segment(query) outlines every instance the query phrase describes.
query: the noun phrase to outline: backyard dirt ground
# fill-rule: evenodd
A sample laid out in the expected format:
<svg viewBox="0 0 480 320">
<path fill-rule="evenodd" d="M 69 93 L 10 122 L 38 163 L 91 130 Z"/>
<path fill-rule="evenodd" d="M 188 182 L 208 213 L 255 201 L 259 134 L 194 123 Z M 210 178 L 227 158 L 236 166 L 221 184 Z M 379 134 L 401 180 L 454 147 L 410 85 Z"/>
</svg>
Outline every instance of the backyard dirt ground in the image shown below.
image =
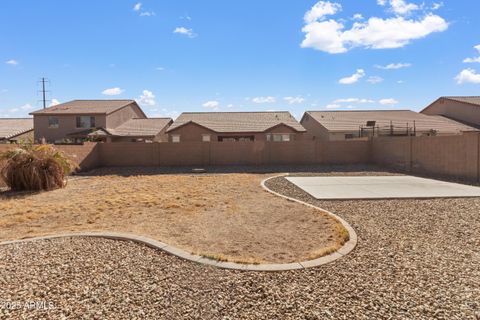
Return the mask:
<svg viewBox="0 0 480 320">
<path fill-rule="evenodd" d="M 316 200 L 283 178 L 275 178 L 266 183 L 271 189 L 332 211 L 351 223 L 358 235 L 358 245 L 351 253 L 332 263 L 309 269 L 270 273 L 221 269 L 191 262 L 132 242 L 90 238 L 70 238 L 38 241 L 0 246 L 0 318 L 13 319 L 263 319 L 410 319 L 480 320 L 480 235 L 480 198 L 371 200 L 359 201 L 326 201 Z M 382 172 L 346 171 L 346 168 L 323 167 L 322 172 L 300 173 L 294 175 L 359 175 L 386 174 Z M 8 303 L 36 301 L 51 303 L 52 308 L 33 310 L 23 307 L 15 309 L 2 308 L 2 300 Z"/>
<path fill-rule="evenodd" d="M 96 176 L 74 179 L 63 189 L 35 194 L 12 195 L 7 193 L 0 194 L 0 241 L 76 231 L 106 231 L 124 232 L 147 236 L 193 253 L 221 260 L 249 263 L 285 263 L 316 258 L 338 249 L 348 239 L 348 234 L 340 223 L 323 212 L 277 197 L 263 190 L 260 185 L 261 180 L 269 176 L 264 174 L 221 174 L 203 175 L 181 174 L 149 174 L 148 170 L 141 173 L 122 176 L 99 171 Z"/>
</svg>

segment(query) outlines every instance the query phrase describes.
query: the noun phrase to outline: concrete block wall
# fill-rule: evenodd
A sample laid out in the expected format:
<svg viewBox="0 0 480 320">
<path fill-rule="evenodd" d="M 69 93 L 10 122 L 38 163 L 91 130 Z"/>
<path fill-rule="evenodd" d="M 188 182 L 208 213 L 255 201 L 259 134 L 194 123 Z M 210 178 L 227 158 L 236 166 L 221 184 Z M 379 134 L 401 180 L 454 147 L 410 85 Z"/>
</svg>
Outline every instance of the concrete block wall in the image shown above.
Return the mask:
<svg viewBox="0 0 480 320">
<path fill-rule="evenodd" d="M 468 132 L 461 135 L 450 136 L 381 138 L 376 138 L 371 141 L 372 147 L 372 162 L 379 165 L 399 169 L 408 172 L 452 177 L 471 181 L 480 182 L 480 133 L 476 132 Z"/>
<path fill-rule="evenodd" d="M 169 143 L 104 143 L 98 144 L 100 159 L 100 165 L 105 166 L 194 166 L 237 165 L 292 165 L 330 163 L 352 164 L 369 163 L 369 143 L 365 141 L 356 141 L 322 142 L 303 140 L 302 141 L 280 142 L 257 141 L 251 142 L 191 142 Z"/>
<path fill-rule="evenodd" d="M 446 176 L 480 182 L 480 133 L 472 132 L 461 135 L 434 137 L 407 137 L 375 138 L 369 141 L 317 141 L 311 140 L 284 142 L 257 141 L 253 142 L 191 142 L 169 143 L 87 143 L 83 145 L 57 145 L 56 148 L 78 163 L 83 171 L 102 166 L 198 166 L 251 165 L 291 165 L 314 164 L 375 164 L 386 167 L 390 167 L 407 172 Z M 0 144 L 0 152 L 16 146 Z"/>
</svg>

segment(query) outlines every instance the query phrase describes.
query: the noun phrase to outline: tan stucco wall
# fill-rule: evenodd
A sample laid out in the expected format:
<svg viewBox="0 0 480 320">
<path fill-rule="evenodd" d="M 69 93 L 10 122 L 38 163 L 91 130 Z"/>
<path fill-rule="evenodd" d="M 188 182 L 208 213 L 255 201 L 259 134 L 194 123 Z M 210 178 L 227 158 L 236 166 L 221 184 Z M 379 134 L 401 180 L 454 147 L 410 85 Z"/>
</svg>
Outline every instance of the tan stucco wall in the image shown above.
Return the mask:
<svg viewBox="0 0 480 320">
<path fill-rule="evenodd" d="M 305 113 L 301 121 L 302 126 L 306 129 L 308 134 L 319 140 L 329 140 L 330 136 L 328 130 L 324 127 L 312 117 L 309 114 Z"/>
<path fill-rule="evenodd" d="M 47 142 L 52 143 L 58 140 L 65 139 L 67 134 L 74 132 L 78 132 L 86 130 L 85 128 L 76 129 L 76 115 L 52 115 L 59 119 L 59 128 L 48 128 L 48 115 L 34 115 L 34 137 L 35 141 L 39 142 L 43 138 L 45 138 Z M 95 116 L 95 123 L 96 127 L 105 127 L 106 123 L 106 115 L 92 115 L 90 116 Z"/>
<path fill-rule="evenodd" d="M 172 142 L 172 135 L 180 135 L 180 140 L 183 142 L 202 142 L 202 134 L 210 134 L 210 138 L 212 142 L 218 141 L 218 136 L 254 136 L 255 141 L 266 141 L 266 135 L 269 133 L 277 133 L 292 134 L 292 140 L 304 140 L 304 137 L 303 133 L 299 133 L 287 126 L 280 125 L 271 129 L 266 132 L 258 133 L 253 132 L 251 133 L 246 132 L 238 133 L 223 133 L 219 134 L 211 131 L 194 123 L 190 123 L 168 133 L 169 137 L 168 141 Z"/>
<path fill-rule="evenodd" d="M 480 106 L 476 106 L 446 99 L 439 99 L 426 109 L 421 112 L 428 115 L 442 115 L 446 117 L 477 126 L 480 126 Z"/>
<path fill-rule="evenodd" d="M 139 108 L 134 104 L 130 104 L 130 105 L 125 107 L 110 114 L 106 117 L 106 128 L 111 128 L 113 129 L 124 123 L 130 119 L 135 118 L 145 118 L 145 117 Z"/>
<path fill-rule="evenodd" d="M 77 129 L 76 126 L 76 119 L 77 115 L 50 115 L 59 118 L 59 128 L 48 128 L 48 115 L 34 115 L 34 137 L 35 141 L 39 141 L 43 138 L 45 138 L 47 142 L 52 143 L 67 138 L 67 134 L 86 130 L 85 128 Z M 128 120 L 134 118 L 146 118 L 142 112 L 134 103 L 108 115 L 94 114 L 81 116 L 95 116 L 95 127 L 100 127 L 114 129 Z"/>
</svg>

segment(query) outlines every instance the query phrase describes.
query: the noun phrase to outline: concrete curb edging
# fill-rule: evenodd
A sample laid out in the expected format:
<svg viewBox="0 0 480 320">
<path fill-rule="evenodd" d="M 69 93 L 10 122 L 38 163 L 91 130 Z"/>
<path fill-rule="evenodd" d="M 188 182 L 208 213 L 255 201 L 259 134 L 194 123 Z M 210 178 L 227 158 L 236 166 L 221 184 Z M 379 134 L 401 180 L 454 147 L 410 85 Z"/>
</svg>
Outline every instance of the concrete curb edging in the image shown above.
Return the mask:
<svg viewBox="0 0 480 320">
<path fill-rule="evenodd" d="M 299 262 L 280 264 L 245 264 L 220 261 L 193 254 L 181 249 L 174 247 L 162 242 L 146 237 L 138 235 L 126 233 L 106 232 L 78 232 L 36 237 L 25 239 L 0 242 L 0 245 L 17 244 L 40 240 L 44 240 L 73 237 L 93 237 L 124 241 L 131 241 L 142 244 L 154 249 L 158 249 L 183 259 L 205 265 L 213 266 L 219 268 L 246 271 L 284 271 L 311 268 L 332 262 L 342 257 L 352 251 L 356 245 L 357 241 L 356 233 L 348 223 L 334 214 L 312 205 L 296 199 L 284 196 L 269 189 L 265 186 L 265 182 L 271 179 L 283 176 L 285 175 L 278 175 L 261 181 L 261 185 L 263 189 L 277 196 L 317 209 L 330 215 L 339 221 L 346 229 L 349 233 L 350 240 L 334 253 L 312 260 Z"/>
</svg>

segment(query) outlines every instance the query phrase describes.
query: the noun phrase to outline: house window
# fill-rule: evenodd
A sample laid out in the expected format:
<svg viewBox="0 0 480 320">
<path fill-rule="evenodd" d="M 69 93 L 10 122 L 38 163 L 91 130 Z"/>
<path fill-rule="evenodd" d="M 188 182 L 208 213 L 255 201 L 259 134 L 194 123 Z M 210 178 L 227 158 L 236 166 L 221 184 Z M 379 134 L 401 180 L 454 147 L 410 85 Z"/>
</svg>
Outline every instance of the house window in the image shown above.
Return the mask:
<svg viewBox="0 0 480 320">
<path fill-rule="evenodd" d="M 202 141 L 205 142 L 210 142 L 211 140 L 211 138 L 209 134 L 203 134 L 202 137 Z"/>
<path fill-rule="evenodd" d="M 282 142 L 286 142 L 291 141 L 291 139 L 290 134 L 271 134 L 267 135 L 267 141 Z"/>
<path fill-rule="evenodd" d="M 90 129 L 95 127 L 95 117 L 91 116 L 77 116 L 76 119 L 76 128 Z"/>
<path fill-rule="evenodd" d="M 180 141 L 180 135 L 176 134 L 178 135 L 174 135 L 170 136 L 172 137 L 172 142 L 177 143 L 181 142 Z"/>
<path fill-rule="evenodd" d="M 221 142 L 240 142 L 255 141 L 255 137 L 253 136 L 218 136 L 218 141 Z"/>
<path fill-rule="evenodd" d="M 353 139 L 354 137 L 354 135 L 352 134 L 345 134 L 345 139 Z"/>
<path fill-rule="evenodd" d="M 59 121 L 58 117 L 49 116 L 48 119 L 48 127 L 51 128 L 58 128 L 59 126 Z"/>
</svg>

